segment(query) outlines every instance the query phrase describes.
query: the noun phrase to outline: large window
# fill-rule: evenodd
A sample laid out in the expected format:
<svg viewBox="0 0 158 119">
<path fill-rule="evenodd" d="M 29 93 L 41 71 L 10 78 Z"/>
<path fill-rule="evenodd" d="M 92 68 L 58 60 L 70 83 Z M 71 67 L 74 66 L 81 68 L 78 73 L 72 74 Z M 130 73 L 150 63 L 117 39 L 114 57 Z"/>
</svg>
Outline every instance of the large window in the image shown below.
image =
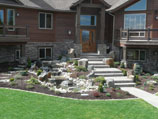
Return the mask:
<svg viewBox="0 0 158 119">
<path fill-rule="evenodd" d="M 145 61 L 146 59 L 146 50 L 137 50 L 129 49 L 127 52 L 127 60 L 136 61 Z"/>
<path fill-rule="evenodd" d="M 8 9 L 7 12 L 7 25 L 12 26 L 16 25 L 15 24 L 15 10 L 13 9 Z M 14 30 L 14 28 L 10 28 L 7 30 L 12 31 Z"/>
<path fill-rule="evenodd" d="M 124 17 L 124 29 L 145 29 L 146 27 L 146 14 L 142 13 L 144 14 L 125 14 Z M 133 37 L 144 37 L 145 36 L 145 32 L 143 31 L 136 32 L 134 31 L 135 32 L 130 32 L 130 36 Z"/>
<path fill-rule="evenodd" d="M 52 48 L 40 48 L 39 51 L 39 58 L 42 59 L 52 59 Z"/>
<path fill-rule="evenodd" d="M 81 15 L 80 18 L 80 25 L 83 26 L 96 26 L 96 16 L 85 15 Z"/>
<path fill-rule="evenodd" d="M 50 13 L 39 13 L 39 28 L 42 29 L 52 29 L 52 26 L 53 22 L 52 24 L 53 20 L 53 15 Z"/>
<path fill-rule="evenodd" d="M 147 0 L 142 0 L 138 2 L 131 6 L 124 10 L 127 11 L 132 11 L 145 10 L 147 9 Z"/>
</svg>

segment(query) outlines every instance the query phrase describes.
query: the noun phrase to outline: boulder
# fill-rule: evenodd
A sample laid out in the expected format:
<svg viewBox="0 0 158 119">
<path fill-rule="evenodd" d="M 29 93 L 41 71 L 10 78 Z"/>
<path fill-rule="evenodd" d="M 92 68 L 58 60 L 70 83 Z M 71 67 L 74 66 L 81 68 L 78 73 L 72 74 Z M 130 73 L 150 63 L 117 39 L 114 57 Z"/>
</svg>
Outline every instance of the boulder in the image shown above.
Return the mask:
<svg viewBox="0 0 158 119">
<path fill-rule="evenodd" d="M 41 81 L 47 81 L 48 79 L 48 73 L 44 71 L 41 73 L 42 74 L 38 76 L 38 79 Z"/>
<path fill-rule="evenodd" d="M 114 79 L 107 79 L 106 83 L 107 81 L 107 87 L 111 88 L 115 88 L 115 84 Z"/>
<path fill-rule="evenodd" d="M 88 59 L 81 59 L 79 60 L 78 61 L 78 66 L 81 66 L 85 68 L 88 68 Z"/>
<path fill-rule="evenodd" d="M 88 67 L 88 71 L 90 71 L 94 70 L 94 66 L 93 65 L 89 65 Z"/>
<path fill-rule="evenodd" d="M 114 59 L 112 58 L 104 58 L 103 61 L 105 64 L 110 66 L 111 67 L 115 66 L 114 65 Z"/>
<path fill-rule="evenodd" d="M 153 80 L 149 80 L 151 81 L 147 81 L 147 85 L 157 85 L 157 82 Z"/>
<path fill-rule="evenodd" d="M 81 94 L 82 97 L 86 97 L 90 95 L 88 94 Z"/>
<path fill-rule="evenodd" d="M 70 50 L 69 48 L 68 55 L 70 58 L 75 58 L 75 49 L 71 48 Z"/>
<path fill-rule="evenodd" d="M 52 61 L 42 61 L 42 66 L 45 67 L 51 67 L 52 65 Z"/>
</svg>

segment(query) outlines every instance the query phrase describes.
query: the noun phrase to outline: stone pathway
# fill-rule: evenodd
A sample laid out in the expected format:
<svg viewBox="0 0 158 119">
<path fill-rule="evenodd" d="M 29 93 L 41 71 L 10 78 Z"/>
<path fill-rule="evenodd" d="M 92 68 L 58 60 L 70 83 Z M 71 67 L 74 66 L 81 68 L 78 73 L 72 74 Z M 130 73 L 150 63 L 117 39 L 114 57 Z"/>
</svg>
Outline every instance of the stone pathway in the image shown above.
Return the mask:
<svg viewBox="0 0 158 119">
<path fill-rule="evenodd" d="M 145 91 L 141 90 L 137 88 L 131 87 L 122 87 L 121 90 L 126 91 L 135 96 L 142 99 L 155 107 L 158 108 L 158 96 L 156 96 L 152 94 Z"/>
</svg>

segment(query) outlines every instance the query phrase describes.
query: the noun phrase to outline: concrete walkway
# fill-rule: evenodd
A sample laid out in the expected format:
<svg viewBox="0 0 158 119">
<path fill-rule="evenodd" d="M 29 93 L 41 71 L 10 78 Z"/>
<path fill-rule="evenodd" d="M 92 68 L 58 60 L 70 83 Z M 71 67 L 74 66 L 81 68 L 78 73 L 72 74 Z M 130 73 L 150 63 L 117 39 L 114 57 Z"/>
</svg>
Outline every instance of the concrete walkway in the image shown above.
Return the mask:
<svg viewBox="0 0 158 119">
<path fill-rule="evenodd" d="M 126 91 L 135 96 L 142 99 L 155 107 L 158 108 L 158 96 L 156 96 L 150 93 L 144 91 L 137 88 L 131 87 L 122 87 L 121 90 Z"/>
</svg>

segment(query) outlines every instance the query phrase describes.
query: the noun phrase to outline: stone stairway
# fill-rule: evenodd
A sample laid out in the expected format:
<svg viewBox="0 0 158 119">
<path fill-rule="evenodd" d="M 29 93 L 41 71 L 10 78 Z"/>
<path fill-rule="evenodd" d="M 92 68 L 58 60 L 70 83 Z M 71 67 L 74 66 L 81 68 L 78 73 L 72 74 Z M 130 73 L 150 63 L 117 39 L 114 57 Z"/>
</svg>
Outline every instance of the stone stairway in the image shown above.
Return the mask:
<svg viewBox="0 0 158 119">
<path fill-rule="evenodd" d="M 0 83 L 4 83 L 9 81 L 11 74 L 7 73 L 0 73 Z"/>
<path fill-rule="evenodd" d="M 123 75 L 122 71 L 116 68 L 110 68 L 110 66 L 109 65 L 105 65 L 105 63 L 103 61 L 104 58 L 108 58 L 110 56 L 106 55 L 108 56 L 99 55 L 94 53 L 88 53 L 81 55 L 81 58 L 85 58 L 89 60 L 88 63 L 89 66 L 93 66 L 94 68 L 94 73 L 95 77 L 102 76 L 106 78 L 104 79 L 113 79 L 115 82 L 115 86 L 118 87 L 134 87 L 135 85 L 135 84 L 132 79 L 130 79 L 126 76 Z"/>
</svg>

